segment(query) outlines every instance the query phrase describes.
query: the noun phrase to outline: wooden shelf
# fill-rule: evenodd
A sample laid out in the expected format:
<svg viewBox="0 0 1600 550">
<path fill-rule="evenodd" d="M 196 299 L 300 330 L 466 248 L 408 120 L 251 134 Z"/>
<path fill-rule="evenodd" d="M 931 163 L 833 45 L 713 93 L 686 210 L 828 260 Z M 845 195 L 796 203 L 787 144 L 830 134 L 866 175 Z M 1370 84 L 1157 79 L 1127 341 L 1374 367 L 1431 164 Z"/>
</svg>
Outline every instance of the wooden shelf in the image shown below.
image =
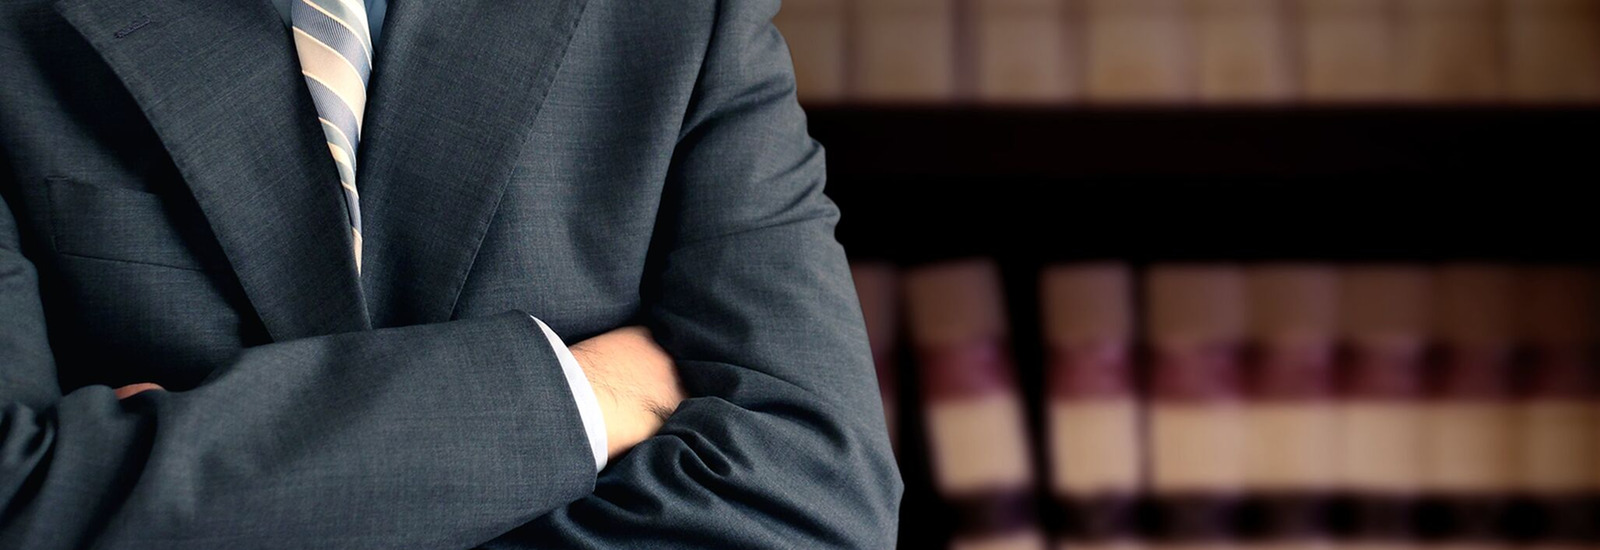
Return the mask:
<svg viewBox="0 0 1600 550">
<path fill-rule="evenodd" d="M 975 254 L 1050 261 L 1081 258 L 1118 258 L 1134 260 L 1271 259 L 1402 260 L 1485 259 L 1533 261 L 1586 261 L 1600 258 L 1592 241 L 1598 208 L 1587 196 L 1600 180 L 1600 108 L 1370 106 L 1337 108 L 1042 108 L 828 107 L 809 110 L 812 134 L 829 149 L 830 194 L 846 213 L 839 236 L 855 255 L 911 262 Z"/>
<path fill-rule="evenodd" d="M 835 175 L 847 177 L 902 176 L 1013 176 L 1073 179 L 1092 177 L 1410 175 L 1582 167 L 1595 174 L 1596 131 L 1600 129 L 1600 107 L 1545 108 L 1537 107 L 1154 107 L 1104 108 L 847 107 L 817 107 L 808 111 L 812 134 L 828 147 Z"/>
</svg>

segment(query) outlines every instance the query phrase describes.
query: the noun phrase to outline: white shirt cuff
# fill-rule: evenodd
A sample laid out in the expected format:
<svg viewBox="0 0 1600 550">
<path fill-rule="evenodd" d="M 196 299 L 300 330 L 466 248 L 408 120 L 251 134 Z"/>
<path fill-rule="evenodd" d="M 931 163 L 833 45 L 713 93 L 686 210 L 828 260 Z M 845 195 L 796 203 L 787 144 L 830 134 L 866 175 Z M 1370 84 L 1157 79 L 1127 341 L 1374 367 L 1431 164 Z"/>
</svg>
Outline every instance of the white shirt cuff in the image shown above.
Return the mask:
<svg viewBox="0 0 1600 550">
<path fill-rule="evenodd" d="M 556 354 L 577 406 L 594 458 L 597 472 L 603 469 L 607 462 L 607 437 L 603 416 L 595 392 L 575 357 L 557 334 L 538 318 L 534 317 Z"/>
</svg>

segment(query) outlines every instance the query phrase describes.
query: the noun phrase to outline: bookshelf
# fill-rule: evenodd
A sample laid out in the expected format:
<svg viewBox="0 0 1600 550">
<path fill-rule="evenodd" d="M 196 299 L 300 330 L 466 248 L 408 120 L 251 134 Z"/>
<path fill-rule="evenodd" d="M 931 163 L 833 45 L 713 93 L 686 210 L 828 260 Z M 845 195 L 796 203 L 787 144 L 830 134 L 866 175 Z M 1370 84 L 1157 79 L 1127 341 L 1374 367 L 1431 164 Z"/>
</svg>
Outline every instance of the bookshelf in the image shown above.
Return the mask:
<svg viewBox="0 0 1600 550">
<path fill-rule="evenodd" d="M 1001 267 L 1019 387 L 1046 388 L 1046 350 L 1040 340 L 1038 276 L 1046 266 L 1076 259 L 1115 259 L 1137 267 L 1173 261 L 1391 261 L 1409 264 L 1476 259 L 1525 263 L 1593 264 L 1600 256 L 1592 238 L 1596 209 L 1588 189 L 1600 181 L 1600 166 L 1592 138 L 1600 128 L 1600 106 L 1408 105 L 1287 106 L 1076 106 L 994 107 L 969 105 L 827 105 L 808 108 L 811 133 L 828 151 L 829 193 L 844 213 L 837 235 L 856 260 L 885 260 L 903 267 L 972 256 L 994 257 Z M 932 480 L 914 350 L 902 341 L 897 384 L 901 467 L 907 488 L 902 510 L 901 549 L 945 548 L 949 528 L 971 514 L 943 504 Z M 1043 479 L 1036 505 L 1045 526 L 1070 530 L 1085 519 L 1055 508 Z M 1029 433 L 1034 442 L 1047 441 L 1045 394 L 1024 391 Z M 1238 515 L 1237 544 L 1254 540 L 1266 520 L 1249 502 Z M 1136 512 L 1141 531 L 1161 539 L 1160 513 L 1142 498 Z M 1512 537 L 1535 531 L 1542 519 L 1520 506 L 1510 515 Z M 1334 506 L 1329 527 L 1339 536 L 1350 532 L 1348 509 Z M 1449 522 L 1425 507 L 1419 525 L 1425 535 Z M 1030 458 L 1037 473 L 1049 470 L 1045 445 L 1035 444 Z"/>
</svg>

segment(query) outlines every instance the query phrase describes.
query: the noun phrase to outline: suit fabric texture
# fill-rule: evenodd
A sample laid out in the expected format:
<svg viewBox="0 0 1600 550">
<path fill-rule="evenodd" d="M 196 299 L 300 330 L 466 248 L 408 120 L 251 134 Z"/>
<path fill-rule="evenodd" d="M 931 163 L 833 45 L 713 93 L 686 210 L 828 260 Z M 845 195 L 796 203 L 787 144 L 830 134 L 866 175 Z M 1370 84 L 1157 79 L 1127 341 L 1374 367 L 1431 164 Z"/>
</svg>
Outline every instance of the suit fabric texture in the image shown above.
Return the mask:
<svg viewBox="0 0 1600 550">
<path fill-rule="evenodd" d="M 864 331 L 844 255 L 832 234 L 839 212 L 824 196 L 824 151 L 807 136 L 785 43 L 771 24 L 777 0 L 391 1 L 369 88 L 358 178 L 365 238 L 363 269 L 357 274 L 336 174 L 286 27 L 270 3 L 258 0 L 0 0 L 0 459 L 0 548 L 892 548 L 901 485 L 887 441 Z M 688 399 L 657 434 L 597 474 L 579 416 L 555 355 L 528 314 L 540 317 L 571 343 L 625 324 L 645 323 L 677 362 Z M 110 387 L 150 381 L 169 389 L 117 401 Z"/>
</svg>

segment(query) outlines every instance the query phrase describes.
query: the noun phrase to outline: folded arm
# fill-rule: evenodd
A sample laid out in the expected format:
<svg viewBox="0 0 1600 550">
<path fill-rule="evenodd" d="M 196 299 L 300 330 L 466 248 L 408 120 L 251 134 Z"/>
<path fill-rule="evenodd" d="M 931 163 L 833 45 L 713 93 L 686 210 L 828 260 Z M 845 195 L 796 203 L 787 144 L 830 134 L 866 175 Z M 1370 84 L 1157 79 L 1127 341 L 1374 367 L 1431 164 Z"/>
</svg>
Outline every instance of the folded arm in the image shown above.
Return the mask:
<svg viewBox="0 0 1600 550">
<path fill-rule="evenodd" d="M 0 548 L 315 548 L 466 547 L 505 531 L 591 491 L 596 463 L 558 359 L 533 319 L 515 312 L 490 318 L 290 341 L 248 349 L 195 390 L 183 392 L 148 391 L 119 402 L 111 387 L 91 386 L 62 395 L 47 335 L 35 268 L 21 252 L 18 229 L 9 207 L 0 199 L 0 504 Z"/>
<path fill-rule="evenodd" d="M 823 152 L 807 135 L 804 117 L 796 102 L 787 48 L 770 21 L 779 6 L 776 0 L 731 0 L 720 3 L 718 23 L 670 174 L 654 248 L 662 255 L 650 281 L 648 319 L 662 345 L 676 360 L 688 398 L 655 435 L 603 471 L 593 493 L 486 545 L 498 548 L 892 548 L 901 486 L 888 442 L 863 326 L 844 254 L 832 235 L 838 211 L 823 195 Z"/>
</svg>

